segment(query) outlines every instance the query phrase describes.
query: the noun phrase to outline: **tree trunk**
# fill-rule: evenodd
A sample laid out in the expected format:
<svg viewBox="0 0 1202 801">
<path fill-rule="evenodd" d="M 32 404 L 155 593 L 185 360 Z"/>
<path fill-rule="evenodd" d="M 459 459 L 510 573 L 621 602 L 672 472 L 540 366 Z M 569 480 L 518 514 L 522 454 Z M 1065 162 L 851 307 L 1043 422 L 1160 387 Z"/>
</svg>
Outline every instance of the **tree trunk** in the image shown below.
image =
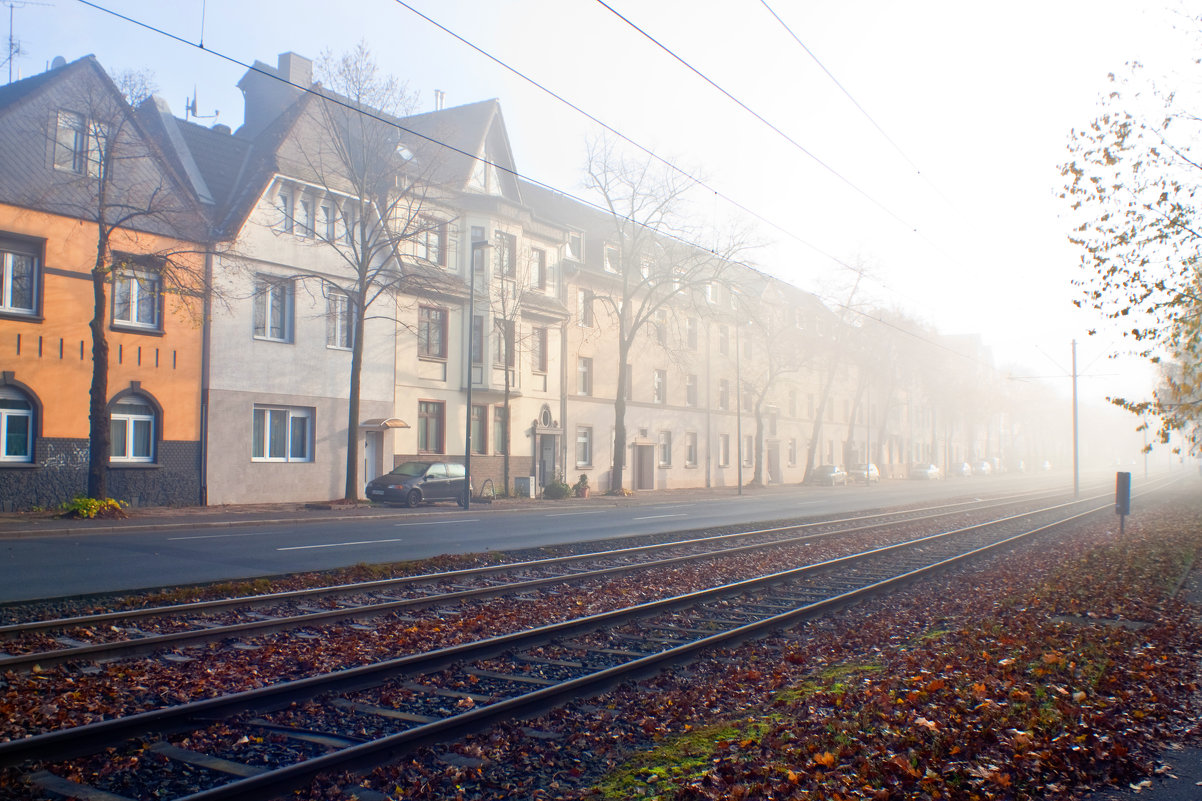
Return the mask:
<svg viewBox="0 0 1202 801">
<path fill-rule="evenodd" d="M 103 245 L 98 247 L 97 264 L 91 274 L 93 293 L 93 317 L 89 325 L 92 339 L 92 373 L 90 389 L 89 422 L 89 452 L 87 490 L 88 497 L 98 499 L 107 498 L 107 470 L 111 449 L 109 417 L 107 411 L 109 351 L 105 330 L 106 304 L 105 282 L 106 272 L 103 267 Z"/>
<path fill-rule="evenodd" d="M 363 297 L 352 300 L 355 304 L 355 323 L 353 335 L 348 404 L 346 458 L 344 500 L 350 502 L 358 500 L 359 483 L 357 466 L 358 462 L 359 422 L 361 399 L 361 376 L 363 353 L 364 319 L 365 313 Z"/>
<path fill-rule="evenodd" d="M 610 487 L 611 492 L 622 489 L 624 481 L 624 468 L 627 443 L 627 435 L 625 423 L 627 384 L 627 375 L 626 366 L 629 356 L 629 348 L 623 340 L 619 348 L 618 381 L 614 407 L 615 413 L 613 454 Z"/>
</svg>

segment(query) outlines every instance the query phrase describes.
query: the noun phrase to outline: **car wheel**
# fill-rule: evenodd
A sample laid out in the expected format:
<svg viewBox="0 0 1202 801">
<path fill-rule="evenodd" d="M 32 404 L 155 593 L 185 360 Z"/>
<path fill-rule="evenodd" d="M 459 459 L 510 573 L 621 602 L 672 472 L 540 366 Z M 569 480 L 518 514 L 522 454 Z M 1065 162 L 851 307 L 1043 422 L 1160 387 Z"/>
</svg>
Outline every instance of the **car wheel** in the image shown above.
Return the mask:
<svg viewBox="0 0 1202 801">
<path fill-rule="evenodd" d="M 406 506 L 410 508 L 416 507 L 421 501 L 421 492 L 413 488 L 406 496 Z"/>
</svg>

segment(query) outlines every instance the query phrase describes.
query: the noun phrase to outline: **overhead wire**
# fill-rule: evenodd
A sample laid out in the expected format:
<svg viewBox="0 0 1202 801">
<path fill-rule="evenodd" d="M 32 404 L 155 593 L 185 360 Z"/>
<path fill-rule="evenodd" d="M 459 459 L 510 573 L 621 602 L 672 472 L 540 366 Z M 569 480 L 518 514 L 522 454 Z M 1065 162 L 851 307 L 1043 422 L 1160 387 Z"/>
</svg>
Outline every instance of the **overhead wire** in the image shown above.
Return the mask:
<svg viewBox="0 0 1202 801">
<path fill-rule="evenodd" d="M 81 4 L 186 46 L 200 50 L 222 60 L 292 87 L 409 134 L 446 150 L 492 167 L 561 197 L 569 199 L 595 211 L 614 216 L 654 232 L 658 235 L 702 252 L 714 253 L 713 249 L 686 239 L 670 231 L 661 231 L 641 221 L 620 213 L 600 204 L 525 175 L 513 169 L 402 125 L 395 119 L 391 119 L 328 93 L 315 91 L 311 86 L 303 86 L 280 76 L 273 71 L 266 70 L 222 52 L 192 41 L 159 27 L 101 5 L 91 0 L 76 0 Z M 946 345 L 929 339 L 915 332 L 906 332 L 911 336 L 992 369 L 994 365 L 988 365 L 972 356 L 958 352 Z M 847 311 L 898 329 L 904 330 L 858 309 L 828 299 L 826 301 Z M 757 268 L 742 261 L 732 259 L 731 263 L 758 272 Z"/>
</svg>

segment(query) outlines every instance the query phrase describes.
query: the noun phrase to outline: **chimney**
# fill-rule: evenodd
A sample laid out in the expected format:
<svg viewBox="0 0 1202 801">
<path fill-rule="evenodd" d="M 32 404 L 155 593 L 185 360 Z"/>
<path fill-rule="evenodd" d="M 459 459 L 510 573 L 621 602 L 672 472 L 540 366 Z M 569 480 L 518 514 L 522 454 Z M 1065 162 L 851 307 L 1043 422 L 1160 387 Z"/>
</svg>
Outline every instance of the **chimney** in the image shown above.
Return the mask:
<svg viewBox="0 0 1202 801">
<path fill-rule="evenodd" d="M 303 89 L 309 88 L 312 83 L 312 69 L 313 65 L 311 60 L 292 52 L 287 52 L 279 55 L 278 60 L 278 74 L 280 78 Z"/>
</svg>

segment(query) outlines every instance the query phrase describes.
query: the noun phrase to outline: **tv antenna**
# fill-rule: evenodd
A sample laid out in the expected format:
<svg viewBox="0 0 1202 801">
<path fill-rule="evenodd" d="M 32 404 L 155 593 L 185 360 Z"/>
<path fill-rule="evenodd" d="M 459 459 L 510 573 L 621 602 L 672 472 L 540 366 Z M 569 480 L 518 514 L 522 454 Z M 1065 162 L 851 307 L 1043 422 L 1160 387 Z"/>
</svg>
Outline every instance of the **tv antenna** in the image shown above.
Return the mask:
<svg viewBox="0 0 1202 801">
<path fill-rule="evenodd" d="M 216 119 L 219 115 L 220 111 L 215 109 L 214 114 L 210 115 L 198 115 L 197 91 L 194 84 L 193 96 L 189 99 L 185 97 L 185 122 L 190 118 L 195 119 Z"/>
<path fill-rule="evenodd" d="M 52 3 L 38 2 L 34 0 L 0 0 L 0 4 L 9 7 L 9 32 L 7 44 L 7 55 L 5 60 L 8 67 L 8 83 L 13 82 L 13 67 L 16 56 L 23 54 L 19 40 L 14 37 L 14 10 L 18 7 L 23 8 L 33 6 L 52 7 Z"/>
</svg>

